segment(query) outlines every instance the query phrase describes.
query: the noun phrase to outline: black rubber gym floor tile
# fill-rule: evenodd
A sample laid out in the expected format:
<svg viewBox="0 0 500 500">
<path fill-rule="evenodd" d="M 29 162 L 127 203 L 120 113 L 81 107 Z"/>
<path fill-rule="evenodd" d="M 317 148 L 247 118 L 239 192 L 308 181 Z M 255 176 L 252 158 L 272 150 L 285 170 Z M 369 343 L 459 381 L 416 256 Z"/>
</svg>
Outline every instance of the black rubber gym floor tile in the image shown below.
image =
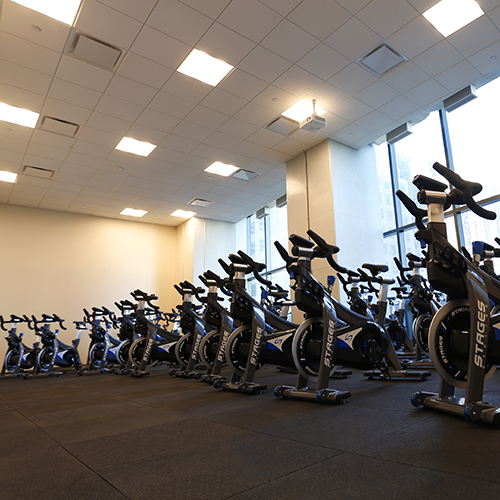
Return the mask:
<svg viewBox="0 0 500 500">
<path fill-rule="evenodd" d="M 39 417 L 33 417 L 33 421 L 59 443 L 68 443 L 92 440 L 107 437 L 150 426 L 161 425 L 169 426 L 178 425 L 186 417 L 182 414 L 166 410 L 161 410 L 125 401 L 118 401 L 109 404 L 71 410 L 43 415 Z"/>
<path fill-rule="evenodd" d="M 23 451 L 39 451 L 41 454 L 46 447 L 54 446 L 55 442 L 45 432 L 34 426 L 22 421 L 11 423 L 6 425 L 11 428 L 11 432 L 3 432 L 0 436 L 0 457 L 5 457 L 23 453 Z M 3 470 L 2 475 L 3 478 Z"/>
<path fill-rule="evenodd" d="M 107 482 L 60 447 L 56 446 L 45 446 L 43 450 L 32 451 L 28 445 L 23 453 L 13 456 L 0 457 L 1 483 L 0 496 L 1 500 L 13 500 L 26 499 L 49 500 L 57 499 L 72 500 L 124 500 L 128 497 L 123 495 Z"/>
<path fill-rule="evenodd" d="M 179 442 L 177 436 L 170 447 L 165 449 L 165 453 L 154 457 L 100 470 L 100 474 L 121 491 L 134 500 L 147 499 L 212 500 L 225 498 L 235 492 L 254 487 L 262 483 L 294 472 L 305 466 L 319 462 L 335 455 L 335 451 L 236 429 L 227 428 L 208 423 L 199 422 L 195 425 L 189 424 L 174 433 L 181 433 L 180 439 L 186 443 Z M 282 493 L 275 498 L 290 498 Z"/>
<path fill-rule="evenodd" d="M 500 430 L 484 425 L 472 424 L 459 417 L 422 409 L 421 412 L 430 416 L 426 420 L 403 429 L 396 429 L 390 434 L 368 442 L 353 451 L 373 458 L 388 460 L 413 466 L 429 468 L 439 471 L 447 472 L 493 482 L 500 483 L 500 476 L 498 468 L 499 462 L 496 458 L 496 450 L 500 450 Z"/>
<path fill-rule="evenodd" d="M 305 498 L 320 498 L 340 500 L 387 500 L 391 499 L 418 500 L 438 500 L 449 499 L 472 500 L 492 500 L 500 498 L 500 485 L 493 483 L 416 467 L 346 453 L 311 466 L 306 466 L 297 472 L 285 476 L 240 493 L 225 497 L 217 497 L 221 500 L 226 499 L 237 500 L 274 499 L 301 500 Z"/>
</svg>

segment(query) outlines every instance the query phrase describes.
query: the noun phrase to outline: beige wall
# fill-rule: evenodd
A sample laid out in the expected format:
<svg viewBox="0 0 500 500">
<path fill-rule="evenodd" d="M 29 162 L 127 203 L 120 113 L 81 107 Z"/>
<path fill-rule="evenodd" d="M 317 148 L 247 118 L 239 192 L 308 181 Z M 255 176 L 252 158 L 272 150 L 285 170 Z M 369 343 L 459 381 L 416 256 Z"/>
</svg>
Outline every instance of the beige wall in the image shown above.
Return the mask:
<svg viewBox="0 0 500 500">
<path fill-rule="evenodd" d="M 177 258 L 176 228 L 133 222 L 0 204 L 0 233 L 2 237 L 0 252 L 2 267 L 0 293 L 0 314 L 8 318 L 10 314 L 23 315 L 57 314 L 65 319 L 68 330 L 59 334 L 62 341 L 70 341 L 76 334 L 72 321 L 82 319 L 82 309 L 102 305 L 115 310 L 114 301 L 130 298 L 130 292 L 137 288 L 159 296 L 159 306 L 167 311 L 178 303 L 178 295 L 173 288 Z M 0 353 L 2 360 L 7 343 L 3 340 L 0 344 Z M 33 336 L 26 333 L 27 343 L 31 344 Z M 86 356 L 86 344 L 80 352 Z"/>
</svg>

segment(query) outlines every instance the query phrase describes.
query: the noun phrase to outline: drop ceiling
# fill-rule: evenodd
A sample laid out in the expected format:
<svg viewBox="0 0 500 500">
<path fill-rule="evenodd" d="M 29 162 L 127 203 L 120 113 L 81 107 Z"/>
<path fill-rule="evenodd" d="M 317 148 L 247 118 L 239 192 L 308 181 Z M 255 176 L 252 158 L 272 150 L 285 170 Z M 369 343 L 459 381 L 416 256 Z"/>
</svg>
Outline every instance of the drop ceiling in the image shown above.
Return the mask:
<svg viewBox="0 0 500 500">
<path fill-rule="evenodd" d="M 173 226 L 184 221 L 170 216 L 175 209 L 193 210 L 189 202 L 197 197 L 212 204 L 194 207 L 198 217 L 230 222 L 238 221 L 285 194 L 285 162 L 328 137 L 354 148 L 363 147 L 416 116 L 438 107 L 443 100 L 467 85 L 481 81 L 500 68 L 500 0 L 477 0 L 487 14 L 445 39 L 420 15 L 437 0 L 84 0 L 74 27 L 70 27 L 7 0 L 2 0 L 0 24 L 0 101 L 37 112 L 41 115 L 35 130 L 0 121 L 0 169 L 20 173 L 16 184 L 0 183 L 0 203 L 123 219 L 120 212 L 127 207 L 149 211 L 140 221 Z M 315 134 L 297 129 L 287 136 L 264 128 L 300 99 L 314 100 L 326 111 L 327 126 Z M 194 47 L 235 66 L 234 70 L 214 88 L 175 71 Z M 408 60 L 380 78 L 354 62 L 384 41 Z M 116 56 L 112 70 L 88 63 L 71 53 L 76 36 L 104 44 Z M 208 174 L 203 170 L 216 160 L 259 174 L 250 180 Z M 114 150 L 124 136 L 158 145 L 147 158 Z M 49 179 L 25 174 L 25 165 L 54 172 Z M 43 127 L 44 116 L 58 124 L 72 126 L 76 133 L 60 133 L 59 127 Z"/>
</svg>

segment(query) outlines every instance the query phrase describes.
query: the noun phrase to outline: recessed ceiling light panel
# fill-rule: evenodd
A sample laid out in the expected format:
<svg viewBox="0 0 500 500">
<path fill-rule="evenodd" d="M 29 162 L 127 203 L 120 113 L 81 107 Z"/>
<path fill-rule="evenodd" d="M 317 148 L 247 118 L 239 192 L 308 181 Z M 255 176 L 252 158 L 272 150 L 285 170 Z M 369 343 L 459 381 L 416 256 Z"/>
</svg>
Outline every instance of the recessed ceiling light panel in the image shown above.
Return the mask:
<svg viewBox="0 0 500 500">
<path fill-rule="evenodd" d="M 422 14 L 443 36 L 447 37 L 470 23 L 484 14 L 484 12 L 475 0 L 443 0 Z"/>
<path fill-rule="evenodd" d="M 227 177 L 235 172 L 240 169 L 233 165 L 225 164 L 221 162 L 215 162 L 204 170 L 207 172 L 222 176 Z"/>
<path fill-rule="evenodd" d="M 132 138 L 124 137 L 116 147 L 115 149 L 122 151 L 127 152 L 141 156 L 147 157 L 157 146 L 147 142 L 141 141 L 136 140 Z"/>
<path fill-rule="evenodd" d="M 148 211 L 134 209 L 130 208 L 126 208 L 119 214 L 122 215 L 137 217 L 143 217 L 147 212 Z"/>
<path fill-rule="evenodd" d="M 172 213 L 171 212 L 171 216 L 185 218 L 190 218 L 197 214 L 194 212 L 181 210 L 177 210 Z"/>
<path fill-rule="evenodd" d="M 234 67 L 225 62 L 196 49 L 193 50 L 180 66 L 177 71 L 208 84 L 215 87 Z"/>
<path fill-rule="evenodd" d="M 310 115 L 315 114 L 321 116 L 327 111 L 316 105 L 313 105 L 313 101 L 301 100 L 295 104 L 281 114 L 287 118 L 288 118 L 297 122 L 300 122 L 305 119 Z"/>
<path fill-rule="evenodd" d="M 80 6 L 81 0 L 12 0 L 16 3 L 68 25 L 72 26 L 74 22 Z"/>
<path fill-rule="evenodd" d="M 10 172 L 6 171 L 0 171 L 0 181 L 5 182 L 11 183 L 15 183 L 17 178 L 17 174 L 15 173 Z"/>
<path fill-rule="evenodd" d="M 32 111 L 21 108 L 15 107 L 4 103 L 0 103 L 0 120 L 12 123 L 31 128 L 35 128 L 37 122 L 39 117 L 39 114 Z"/>
</svg>

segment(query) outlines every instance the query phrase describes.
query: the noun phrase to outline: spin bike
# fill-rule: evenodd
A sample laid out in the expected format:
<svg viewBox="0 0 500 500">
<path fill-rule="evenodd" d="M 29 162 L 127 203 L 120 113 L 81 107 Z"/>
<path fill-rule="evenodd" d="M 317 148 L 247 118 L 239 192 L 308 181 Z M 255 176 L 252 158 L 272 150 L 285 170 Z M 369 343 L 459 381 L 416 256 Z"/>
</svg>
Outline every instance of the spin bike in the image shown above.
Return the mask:
<svg viewBox="0 0 500 500">
<path fill-rule="evenodd" d="M 37 359 L 40 348 L 40 338 L 38 334 L 32 348 L 30 348 L 23 343 L 23 333 L 17 333 L 18 325 L 24 322 L 30 327 L 30 319 L 25 315 L 21 317 L 15 315 L 11 315 L 9 320 L 5 320 L 0 315 L 0 327 L 6 332 L 5 324 L 10 324 L 12 325 L 8 332 L 6 339 L 8 343 L 8 350 L 6 352 L 0 375 L 4 376 L 6 373 L 21 377 L 26 378 L 26 372 L 30 370 L 34 372 L 38 370 Z"/>
<path fill-rule="evenodd" d="M 430 354 L 435 367 L 441 377 L 439 393 L 417 392 L 412 396 L 412 404 L 460 415 L 470 422 L 500 423 L 500 407 L 483 402 L 484 383 L 492 376 L 500 362 L 500 316 L 498 312 L 500 301 L 500 281 L 486 272 L 455 249 L 448 241 L 444 213 L 451 205 L 466 205 L 478 216 L 491 220 L 496 219 L 496 214 L 481 207 L 472 198 L 482 190 L 481 184 L 463 180 L 459 175 L 436 162 L 432 167 L 454 187 L 447 193 L 448 186 L 442 182 L 420 175 L 413 180 L 413 184 L 419 189 L 418 202 L 427 205 L 427 211 L 418 208 L 413 201 L 400 191 L 396 194 L 417 221 L 418 231 L 414 236 L 428 245 L 427 275 L 429 281 L 434 288 L 447 294 L 448 302 L 438 310 L 431 322 L 428 341 Z M 465 397 L 460 397 L 454 393 L 456 388 L 465 390 Z M 427 215 L 428 223 L 426 228 L 421 220 Z"/>
</svg>

